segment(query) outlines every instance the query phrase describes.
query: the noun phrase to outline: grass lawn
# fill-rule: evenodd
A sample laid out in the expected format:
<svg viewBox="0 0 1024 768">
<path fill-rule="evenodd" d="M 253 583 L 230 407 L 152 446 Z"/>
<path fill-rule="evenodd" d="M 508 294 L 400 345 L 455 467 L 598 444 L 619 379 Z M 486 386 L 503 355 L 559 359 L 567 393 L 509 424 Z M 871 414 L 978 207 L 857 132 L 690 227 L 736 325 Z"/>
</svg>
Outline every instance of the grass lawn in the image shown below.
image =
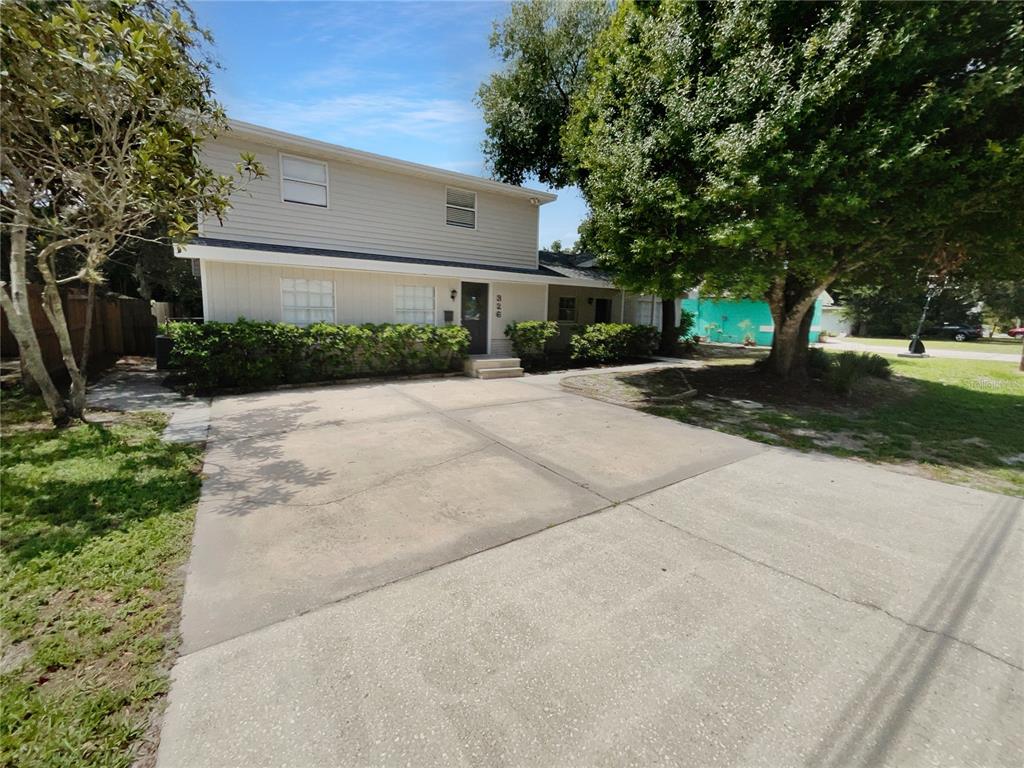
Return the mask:
<svg viewBox="0 0 1024 768">
<path fill-rule="evenodd" d="M 1024 375 L 1014 363 L 946 358 L 889 359 L 894 375 L 891 380 L 865 379 L 849 397 L 838 396 L 818 382 L 800 390 L 759 374 L 752 365 L 767 350 L 718 347 L 702 345 L 705 367 L 698 369 L 592 374 L 567 379 L 562 385 L 600 399 L 609 399 L 659 415 L 781 446 L 861 459 L 945 481 L 1024 497 Z M 681 392 L 693 386 L 698 397 L 676 404 L 657 403 L 666 396 L 666 386 Z"/>
<path fill-rule="evenodd" d="M 923 338 L 926 349 L 931 348 L 947 350 L 985 352 L 1012 354 L 1020 354 L 1022 342 L 1020 339 L 1001 338 L 985 338 L 973 341 L 956 342 L 952 340 Z M 909 344 L 909 338 L 886 338 L 854 337 L 850 336 L 840 340 L 870 346 L 898 347 L 905 350 Z"/>
<path fill-rule="evenodd" d="M 152 758 L 148 728 L 165 691 L 175 645 L 182 583 L 180 568 L 187 557 L 199 484 L 200 451 L 197 447 L 162 443 L 159 438 L 166 419 L 160 414 L 133 414 L 107 426 L 87 423 L 63 430 L 52 430 L 38 401 L 18 395 L 5 395 L 2 402 L 2 589 L 0 685 L 0 764 L 22 767 L 125 766 Z"/>
<path fill-rule="evenodd" d="M 736 434 L 767 443 L 884 463 L 940 480 L 1024 497 L 1024 376 L 1013 363 L 933 358 L 891 360 L 894 376 L 890 381 L 866 380 L 852 399 L 811 392 L 765 402 L 763 408 L 743 408 L 730 401 L 745 392 L 726 392 L 723 399 L 701 397 L 681 406 L 648 408 L 656 414 Z M 749 363 L 738 365 L 734 359 L 728 373 L 712 361 L 708 373 L 753 376 Z M 701 382 L 701 371 L 687 372 L 688 381 L 703 395 L 716 393 Z"/>
</svg>

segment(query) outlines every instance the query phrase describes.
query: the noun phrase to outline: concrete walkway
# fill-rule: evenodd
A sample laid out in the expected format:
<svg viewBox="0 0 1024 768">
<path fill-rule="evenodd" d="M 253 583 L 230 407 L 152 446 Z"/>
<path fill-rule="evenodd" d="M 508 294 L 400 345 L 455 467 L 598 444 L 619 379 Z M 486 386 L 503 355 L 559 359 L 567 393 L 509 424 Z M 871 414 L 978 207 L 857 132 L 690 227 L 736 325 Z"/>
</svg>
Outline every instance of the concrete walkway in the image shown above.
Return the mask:
<svg viewBox="0 0 1024 768">
<path fill-rule="evenodd" d="M 954 350 L 939 348 L 925 339 L 927 353 L 930 357 L 945 358 L 983 360 L 1002 362 L 1019 363 L 1021 356 L 1019 351 L 994 352 L 971 348 L 971 342 L 963 342 L 964 349 Z M 827 349 L 842 351 L 847 350 L 872 352 L 884 355 L 894 356 L 907 351 L 907 346 L 896 346 L 873 344 L 846 339 L 840 340 L 831 339 L 819 345 Z"/>
<path fill-rule="evenodd" d="M 118 362 L 113 371 L 87 390 L 87 407 L 94 410 L 129 411 L 159 410 L 169 414 L 169 420 L 162 437 L 165 441 L 184 443 L 205 441 L 209 427 L 210 411 L 210 399 L 183 396 L 162 384 L 168 373 L 156 370 L 154 360 L 147 358 L 127 358 Z"/>
<path fill-rule="evenodd" d="M 780 450 L 569 394 L 555 375 L 491 381 L 456 379 L 285 391 L 214 400 L 204 482 L 183 605 L 183 653 L 175 668 L 159 753 L 159 768 L 290 766 L 821 765 L 1021 765 L 1024 691 L 1022 501 L 889 472 L 859 463 Z"/>
</svg>

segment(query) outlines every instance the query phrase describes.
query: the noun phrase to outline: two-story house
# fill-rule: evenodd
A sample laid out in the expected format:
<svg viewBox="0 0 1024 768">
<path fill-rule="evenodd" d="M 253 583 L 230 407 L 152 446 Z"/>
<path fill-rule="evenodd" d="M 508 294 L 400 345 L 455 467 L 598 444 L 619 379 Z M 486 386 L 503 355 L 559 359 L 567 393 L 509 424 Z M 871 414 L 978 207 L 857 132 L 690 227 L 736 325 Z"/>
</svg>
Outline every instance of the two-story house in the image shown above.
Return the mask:
<svg viewBox="0 0 1024 768">
<path fill-rule="evenodd" d="M 470 354 L 509 354 L 505 328 L 513 321 L 553 319 L 567 326 L 582 322 L 635 320 L 636 304 L 599 274 L 537 257 L 539 208 L 557 198 L 553 194 L 368 153 L 235 121 L 228 133 L 205 146 L 205 161 L 218 172 L 232 174 L 242 152 L 254 153 L 268 173 L 233 196 L 226 219 L 202 221 L 198 238 L 178 255 L 199 261 L 205 319 L 230 322 L 242 318 L 306 324 L 319 321 L 355 324 L 397 322 L 464 325 L 471 334 Z"/>
</svg>

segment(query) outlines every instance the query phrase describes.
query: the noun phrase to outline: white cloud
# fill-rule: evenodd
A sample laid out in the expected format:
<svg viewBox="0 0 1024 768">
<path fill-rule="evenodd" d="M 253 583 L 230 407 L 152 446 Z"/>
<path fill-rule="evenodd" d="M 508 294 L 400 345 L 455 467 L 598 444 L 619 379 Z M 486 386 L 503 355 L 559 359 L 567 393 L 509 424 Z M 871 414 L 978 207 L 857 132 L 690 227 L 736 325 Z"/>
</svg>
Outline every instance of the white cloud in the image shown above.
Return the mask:
<svg viewBox="0 0 1024 768">
<path fill-rule="evenodd" d="M 304 135 L 315 135 L 320 138 L 344 143 L 352 138 L 389 134 L 413 137 L 439 143 L 460 141 L 480 133 L 479 114 L 472 105 L 455 100 L 401 95 L 364 93 L 332 97 L 289 100 L 271 99 L 228 99 L 228 112 L 232 117 L 288 132 Z"/>
</svg>

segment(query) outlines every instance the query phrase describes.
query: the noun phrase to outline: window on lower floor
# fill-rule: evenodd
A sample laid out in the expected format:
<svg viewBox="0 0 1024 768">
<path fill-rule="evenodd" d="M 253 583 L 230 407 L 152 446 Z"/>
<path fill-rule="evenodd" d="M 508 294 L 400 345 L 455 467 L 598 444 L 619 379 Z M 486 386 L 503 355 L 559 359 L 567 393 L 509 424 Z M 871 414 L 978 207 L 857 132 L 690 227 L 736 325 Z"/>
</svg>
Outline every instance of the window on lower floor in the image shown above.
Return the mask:
<svg viewBox="0 0 1024 768">
<path fill-rule="evenodd" d="M 395 309 L 396 321 L 400 323 L 421 324 L 435 324 L 435 290 L 433 286 L 395 286 Z"/>
<path fill-rule="evenodd" d="M 576 297 L 559 297 L 558 302 L 558 312 L 557 319 L 561 322 L 573 322 L 577 321 Z"/>
<path fill-rule="evenodd" d="M 291 278 L 281 278 L 282 300 L 282 318 L 284 322 L 304 326 L 319 322 L 333 323 L 335 318 L 334 291 L 334 281 L 314 280 Z"/>
</svg>

